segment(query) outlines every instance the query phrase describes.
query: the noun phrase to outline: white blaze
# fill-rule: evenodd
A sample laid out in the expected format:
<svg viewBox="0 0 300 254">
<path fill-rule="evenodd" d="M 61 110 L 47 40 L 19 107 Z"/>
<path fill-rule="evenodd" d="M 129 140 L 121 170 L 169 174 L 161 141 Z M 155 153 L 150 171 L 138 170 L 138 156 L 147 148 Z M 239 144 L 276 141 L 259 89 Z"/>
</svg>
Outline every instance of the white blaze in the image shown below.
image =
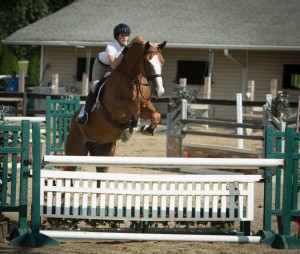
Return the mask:
<svg viewBox="0 0 300 254">
<path fill-rule="evenodd" d="M 151 65 L 152 64 L 155 74 L 160 75 L 161 75 L 162 71 L 161 65 L 159 59 L 157 55 L 154 55 L 150 61 Z M 165 90 L 163 86 L 163 82 L 162 77 L 156 77 L 155 80 L 157 85 L 156 88 L 157 92 L 157 96 L 160 97 L 164 94 Z"/>
</svg>

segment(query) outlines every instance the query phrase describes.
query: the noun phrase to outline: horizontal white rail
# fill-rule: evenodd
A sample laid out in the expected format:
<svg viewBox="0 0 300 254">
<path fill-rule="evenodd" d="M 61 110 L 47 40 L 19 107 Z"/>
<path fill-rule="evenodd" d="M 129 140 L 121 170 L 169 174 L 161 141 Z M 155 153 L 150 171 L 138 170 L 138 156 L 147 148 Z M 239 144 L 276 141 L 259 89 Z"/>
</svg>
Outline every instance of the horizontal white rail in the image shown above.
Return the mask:
<svg viewBox="0 0 300 254">
<path fill-rule="evenodd" d="M 31 122 L 44 122 L 46 121 L 46 117 L 5 117 L 5 120 L 7 120 L 11 122 L 21 122 L 23 120 L 29 120 Z"/>
<path fill-rule="evenodd" d="M 118 233 L 96 232 L 91 232 L 69 231 L 43 230 L 39 232 L 50 237 L 57 239 L 87 239 L 110 240 L 121 240 L 146 241 L 144 240 L 151 241 L 186 241 L 209 242 L 227 242 L 250 243 L 260 243 L 262 237 L 256 236 L 250 236 L 210 235 L 198 235 L 176 234 L 154 234 L 124 233 Z"/>
<path fill-rule="evenodd" d="M 175 157 L 171 158 L 161 157 L 119 157 L 85 156 L 66 156 L 48 155 L 43 156 L 43 164 L 49 164 L 55 166 L 74 166 L 83 165 L 106 166 L 137 166 L 141 167 L 145 166 L 164 167 L 188 167 L 211 166 L 244 166 L 267 167 L 273 167 L 280 166 L 284 165 L 284 159 L 269 159 L 247 158 L 179 158 Z"/>
</svg>

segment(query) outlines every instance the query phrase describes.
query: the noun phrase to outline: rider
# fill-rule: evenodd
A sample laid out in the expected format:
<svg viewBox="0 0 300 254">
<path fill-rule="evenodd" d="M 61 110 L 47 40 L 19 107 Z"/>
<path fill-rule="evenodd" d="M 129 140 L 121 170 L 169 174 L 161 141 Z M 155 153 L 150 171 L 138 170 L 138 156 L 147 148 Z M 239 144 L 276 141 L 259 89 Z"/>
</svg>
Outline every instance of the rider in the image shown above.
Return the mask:
<svg viewBox="0 0 300 254">
<path fill-rule="evenodd" d="M 82 107 L 80 112 L 77 118 L 77 122 L 82 125 L 84 125 L 87 123 L 89 115 L 96 100 L 98 89 L 101 82 L 100 82 L 105 76 L 105 74 L 111 70 L 115 70 L 123 60 L 124 56 L 128 49 L 127 48 L 128 40 L 131 33 L 130 27 L 127 24 L 121 23 L 114 28 L 113 32 L 115 40 L 114 40 L 108 44 L 105 51 L 98 54 L 94 62 L 92 73 L 92 85 L 88 94 L 85 105 Z"/>
</svg>

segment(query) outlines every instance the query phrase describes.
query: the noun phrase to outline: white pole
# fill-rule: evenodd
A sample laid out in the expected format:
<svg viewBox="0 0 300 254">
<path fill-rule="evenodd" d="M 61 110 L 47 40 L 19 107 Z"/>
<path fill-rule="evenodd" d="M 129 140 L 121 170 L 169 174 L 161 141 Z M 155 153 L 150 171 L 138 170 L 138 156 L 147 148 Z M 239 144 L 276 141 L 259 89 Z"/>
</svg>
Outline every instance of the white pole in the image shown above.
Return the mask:
<svg viewBox="0 0 300 254">
<path fill-rule="evenodd" d="M 237 93 L 236 96 L 237 115 L 237 123 L 243 123 L 243 117 L 242 100 L 242 95 L 241 93 Z M 237 147 L 241 149 L 243 149 L 243 139 L 238 139 L 237 142 Z M 243 135 L 243 128 L 239 127 L 237 129 L 237 134 L 239 135 Z"/>
<path fill-rule="evenodd" d="M 52 74 L 52 94 L 58 94 L 59 88 L 58 89 L 59 85 L 59 74 Z"/>
<path fill-rule="evenodd" d="M 137 166 L 141 167 L 146 166 L 171 167 L 177 166 L 178 167 L 184 166 L 185 167 L 214 166 L 246 166 L 269 167 L 273 167 L 283 165 L 283 159 L 245 158 L 191 158 L 173 157 L 169 158 L 163 157 L 122 157 L 88 156 L 76 156 L 44 155 L 43 162 L 46 164 L 65 166 L 77 166 L 80 164 L 84 165 L 107 166 Z"/>
<path fill-rule="evenodd" d="M 260 243 L 262 237 L 258 236 L 252 236 L 214 235 L 199 235 L 177 234 L 161 234 L 139 233 L 119 233 L 97 232 L 69 231 L 67 230 L 64 231 L 46 230 L 41 230 L 40 233 L 56 239 L 85 239 L 112 240 L 145 241 L 186 241 L 209 242 L 227 242 L 250 243 Z"/>
<path fill-rule="evenodd" d="M 81 94 L 84 95 L 88 95 L 89 89 L 89 77 L 87 73 L 83 73 L 82 78 L 82 89 Z"/>
<path fill-rule="evenodd" d="M 46 121 L 46 117 L 5 117 L 5 120 L 7 120 L 11 122 L 21 122 L 23 120 L 29 120 L 31 122 L 44 122 Z"/>
</svg>

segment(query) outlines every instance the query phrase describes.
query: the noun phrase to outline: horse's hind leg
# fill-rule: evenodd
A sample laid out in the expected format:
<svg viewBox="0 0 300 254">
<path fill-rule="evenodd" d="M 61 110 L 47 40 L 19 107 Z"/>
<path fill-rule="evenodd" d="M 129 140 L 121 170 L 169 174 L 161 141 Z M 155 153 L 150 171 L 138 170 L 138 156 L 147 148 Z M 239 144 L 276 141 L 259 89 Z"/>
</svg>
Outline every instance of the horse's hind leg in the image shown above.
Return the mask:
<svg viewBox="0 0 300 254">
<path fill-rule="evenodd" d="M 82 132 L 79 130 L 78 125 L 76 122 L 76 119 L 77 115 L 75 114 L 72 119 L 72 122 L 69 131 L 66 143 L 65 151 L 65 155 L 80 156 L 85 156 L 89 153 L 84 143 Z M 77 166 L 68 166 L 63 169 L 66 171 L 75 171 Z"/>
<path fill-rule="evenodd" d="M 160 113 L 156 112 L 154 107 L 152 103 L 151 102 L 147 104 L 147 106 L 142 108 L 140 117 L 145 120 L 147 119 L 151 119 L 151 123 L 150 126 L 145 126 L 141 127 L 141 133 L 144 135 L 153 136 L 154 132 L 154 131 L 161 120 L 161 116 Z"/>
<path fill-rule="evenodd" d="M 112 143 L 102 145 L 98 144 L 94 143 L 96 144 L 91 145 L 89 150 L 90 156 L 114 156 L 116 147 L 116 142 L 112 142 Z M 107 173 L 108 171 L 108 167 L 96 167 L 96 171 L 102 173 Z"/>
</svg>

